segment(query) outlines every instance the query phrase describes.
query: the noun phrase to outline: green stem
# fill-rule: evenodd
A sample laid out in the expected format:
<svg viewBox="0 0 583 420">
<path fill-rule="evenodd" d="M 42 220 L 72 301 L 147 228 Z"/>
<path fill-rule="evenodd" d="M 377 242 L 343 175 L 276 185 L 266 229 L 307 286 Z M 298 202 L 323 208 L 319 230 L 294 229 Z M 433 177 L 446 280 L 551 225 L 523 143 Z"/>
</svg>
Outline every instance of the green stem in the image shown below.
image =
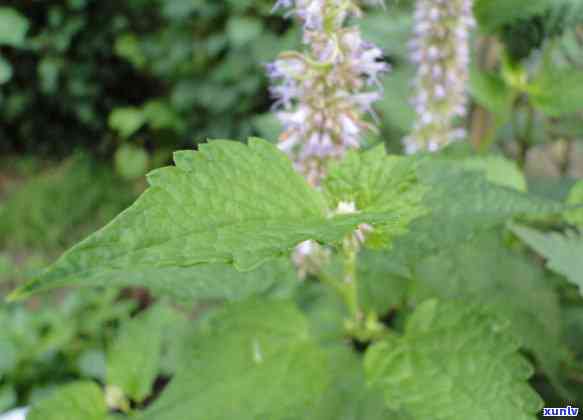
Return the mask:
<svg viewBox="0 0 583 420">
<path fill-rule="evenodd" d="M 359 321 L 364 317 L 358 303 L 357 267 L 358 245 L 356 238 L 351 235 L 344 239 L 342 247 L 344 258 L 344 265 L 343 282 L 346 290 L 347 304 L 351 314 L 355 321 Z"/>
</svg>

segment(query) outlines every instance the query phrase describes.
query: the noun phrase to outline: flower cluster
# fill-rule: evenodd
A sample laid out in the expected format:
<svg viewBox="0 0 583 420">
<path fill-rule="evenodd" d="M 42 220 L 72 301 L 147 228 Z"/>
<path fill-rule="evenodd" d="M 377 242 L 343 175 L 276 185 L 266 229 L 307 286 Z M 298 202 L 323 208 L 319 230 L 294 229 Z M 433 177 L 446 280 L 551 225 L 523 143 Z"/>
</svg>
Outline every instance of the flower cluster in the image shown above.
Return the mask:
<svg viewBox="0 0 583 420">
<path fill-rule="evenodd" d="M 466 86 L 469 76 L 469 48 L 471 28 L 475 26 L 472 10 L 474 0 L 417 0 L 415 13 L 414 38 L 411 44 L 413 61 L 417 68 L 415 83 L 415 95 L 413 102 L 417 118 L 412 134 L 403 141 L 407 153 L 411 154 L 421 150 L 434 151 L 454 141 L 462 139 L 466 136 L 465 129 L 455 127 L 456 119 L 466 116 L 467 110 Z"/>
<path fill-rule="evenodd" d="M 317 186 L 322 178 L 325 160 L 341 158 L 347 150 L 359 147 L 361 134 L 368 129 L 374 129 L 373 125 L 364 121 L 365 113 L 373 114 L 372 104 L 381 97 L 380 75 L 389 69 L 383 61 L 383 52 L 372 44 L 363 40 L 357 27 L 349 27 L 345 25 L 348 18 L 361 16 L 361 10 L 355 0 L 279 0 L 275 8 L 291 8 L 290 15 L 296 16 L 304 25 L 304 43 L 310 48 L 306 53 L 290 52 L 281 54 L 277 60 L 266 67 L 273 84 L 271 92 L 276 101 L 274 106 L 277 110 L 277 115 L 284 127 L 279 146 L 293 159 L 298 171 L 302 173 L 312 185 Z M 372 3 L 381 4 L 379 0 Z"/>
</svg>

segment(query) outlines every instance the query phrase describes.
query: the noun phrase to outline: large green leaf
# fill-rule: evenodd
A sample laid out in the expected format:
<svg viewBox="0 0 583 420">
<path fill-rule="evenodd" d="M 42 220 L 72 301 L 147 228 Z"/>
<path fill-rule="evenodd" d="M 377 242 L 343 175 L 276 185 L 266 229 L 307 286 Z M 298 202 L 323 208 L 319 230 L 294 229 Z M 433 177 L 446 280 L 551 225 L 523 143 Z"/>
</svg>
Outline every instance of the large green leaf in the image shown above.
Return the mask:
<svg viewBox="0 0 583 420">
<path fill-rule="evenodd" d="M 110 284 L 128 279 L 144 278 L 144 285 L 157 284 L 170 281 L 157 275 L 169 270 L 183 278 L 196 266 L 205 263 L 233 264 L 239 271 L 249 271 L 268 261 L 289 253 L 298 243 L 311 239 L 326 243 L 338 242 L 362 223 L 378 226 L 384 235 L 403 233 L 403 228 L 419 210 L 407 206 L 417 201 L 418 192 L 412 193 L 416 201 L 399 201 L 401 196 L 409 197 L 408 188 L 418 191 L 418 186 L 412 182 L 413 172 L 396 172 L 389 186 L 401 187 L 399 196 L 396 192 L 385 193 L 353 214 L 337 214 L 328 209 L 321 194 L 308 186 L 301 176 L 294 171 L 288 158 L 271 144 L 259 139 L 251 139 L 248 146 L 235 142 L 218 140 L 202 146 L 199 152 L 185 151 L 175 153 L 176 166 L 159 169 L 149 174 L 150 188 L 128 209 L 107 226 L 68 251 L 51 267 L 13 294 L 13 299 L 44 289 L 71 284 L 87 285 Z M 353 189 L 354 196 L 366 195 Z M 385 151 L 378 150 L 382 161 Z M 376 194 L 379 189 L 369 189 Z M 388 180 L 388 172 L 383 179 Z"/>
<path fill-rule="evenodd" d="M 79 382 L 70 384 L 56 390 L 55 393 L 46 399 L 41 400 L 33 406 L 26 418 L 29 420 L 104 420 L 107 418 L 107 409 L 105 401 L 105 397 L 99 386 L 92 382 Z"/>
<path fill-rule="evenodd" d="M 501 232 L 495 231 L 480 234 L 472 241 L 425 259 L 415 266 L 414 276 L 416 286 L 411 297 L 418 302 L 429 298 L 456 299 L 482 303 L 493 312 L 510 322 L 510 331 L 520 340 L 523 347 L 532 352 L 544 370 L 555 377 L 558 373 L 560 358 L 561 333 L 557 326 L 560 322 L 560 313 L 558 296 L 542 269 L 533 264 L 529 259 L 508 249 L 501 237 Z"/>
<path fill-rule="evenodd" d="M 310 335 L 308 322 L 292 303 L 285 301 L 254 300 L 229 305 L 209 321 L 207 326 L 196 334 L 185 357 L 185 364 L 162 395 L 143 415 L 139 420 L 253 420 L 260 419 L 281 420 L 293 418 L 310 418 L 300 413 L 309 413 L 330 382 L 328 361 L 325 353 Z"/>
<path fill-rule="evenodd" d="M 28 19 L 22 15 L 15 9 L 8 7 L 0 7 L 0 45 L 7 45 L 15 47 L 21 46 L 24 40 L 29 27 Z"/>
<path fill-rule="evenodd" d="M 565 276 L 569 281 L 578 286 L 583 296 L 583 234 L 574 232 L 566 232 L 565 234 L 551 233 L 546 234 L 524 226 L 514 225 L 511 230 L 522 239 L 527 244 L 547 259 L 547 267 L 552 270 Z"/>
<path fill-rule="evenodd" d="M 411 263 L 425 256 L 433 254 L 449 247 L 454 247 L 470 239 L 478 233 L 503 224 L 512 219 L 524 217 L 532 218 L 558 215 L 565 209 L 563 204 L 488 182 L 485 175 L 474 170 L 468 170 L 463 162 L 430 160 L 423 164 L 417 172 L 421 182 L 430 188 L 425 197 L 422 205 L 429 209 L 430 213 L 412 222 L 408 233 L 395 239 L 394 250 L 401 258 L 405 258 Z"/>
<path fill-rule="evenodd" d="M 447 304 L 432 300 L 419 306 L 408 322 L 405 334 L 401 337 L 393 337 L 372 346 L 365 356 L 365 369 L 370 382 L 384 389 L 385 400 L 389 407 L 406 412 L 416 419 L 447 420 L 517 420 L 536 419 L 535 413 L 542 407 L 540 398 L 529 386 L 527 381 L 534 370 L 518 352 L 518 343 L 507 334 L 507 324 L 490 318 L 478 308 L 466 303 Z"/>
</svg>

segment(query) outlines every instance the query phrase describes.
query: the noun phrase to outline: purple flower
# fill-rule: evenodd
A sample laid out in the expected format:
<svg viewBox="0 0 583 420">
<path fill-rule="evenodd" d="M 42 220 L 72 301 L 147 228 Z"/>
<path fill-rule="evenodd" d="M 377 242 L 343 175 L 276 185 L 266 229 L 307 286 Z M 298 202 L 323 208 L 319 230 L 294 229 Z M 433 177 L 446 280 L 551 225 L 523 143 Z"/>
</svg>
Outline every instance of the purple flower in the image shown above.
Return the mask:
<svg viewBox="0 0 583 420">
<path fill-rule="evenodd" d="M 417 114 L 417 118 L 411 135 L 403 140 L 406 153 L 413 153 L 424 150 L 435 151 L 452 142 L 465 138 L 465 130 L 456 127 L 457 120 L 466 116 L 467 112 L 466 86 L 469 78 L 469 69 L 470 55 L 469 50 L 470 32 L 475 24 L 472 14 L 472 0 L 417 0 L 415 13 L 414 38 L 410 44 L 412 62 L 417 65 L 417 75 L 414 83 L 416 92 L 412 103 Z"/>
<path fill-rule="evenodd" d="M 358 28 L 346 26 L 348 16 L 361 16 L 356 0 L 290 0 L 277 2 L 275 8 L 291 8 L 290 14 L 299 18 L 304 25 L 304 41 L 308 50 L 303 53 L 285 53 L 265 68 L 272 82 L 271 94 L 275 100 L 274 108 L 278 110 L 277 115 L 284 129 L 279 146 L 294 160 L 296 168 L 304 174 L 310 183 L 318 186 L 324 174 L 325 161 L 341 158 L 347 150 L 358 148 L 363 131 L 372 126 L 363 120 L 367 114 L 374 115 L 372 105 L 382 97 L 381 75 L 389 70 L 388 64 L 383 61 L 384 53 L 372 43 L 364 41 Z M 367 3 L 378 5 L 385 4 L 381 1 L 375 0 Z M 325 28 L 323 22 L 332 22 Z"/>
</svg>

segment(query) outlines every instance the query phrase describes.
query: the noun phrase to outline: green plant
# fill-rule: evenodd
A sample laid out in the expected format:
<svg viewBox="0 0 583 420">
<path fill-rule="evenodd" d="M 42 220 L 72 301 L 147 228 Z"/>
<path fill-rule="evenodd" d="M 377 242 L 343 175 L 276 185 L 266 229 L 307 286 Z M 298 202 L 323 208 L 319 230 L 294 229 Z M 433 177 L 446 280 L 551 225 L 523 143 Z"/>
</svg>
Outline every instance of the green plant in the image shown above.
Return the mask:
<svg viewBox="0 0 583 420">
<path fill-rule="evenodd" d="M 358 148 L 375 140 L 363 138 L 367 111 L 380 94 L 366 89 L 386 67 L 379 50 L 363 39 L 357 24 L 364 11 L 358 0 L 277 1 L 275 9 L 288 7 L 303 25 L 306 49 L 283 53 L 268 71 L 277 82 L 273 90 L 282 107 L 277 114 L 285 126 L 279 149 L 270 142 L 253 136 L 245 143 L 214 139 L 196 149 L 174 152 L 174 165 L 155 170 L 147 176 L 149 186 L 131 207 L 10 293 L 11 303 L 64 285 L 120 289 L 146 287 L 159 299 L 131 318 L 124 316 L 104 358 L 107 373 L 78 378 L 33 404 L 28 420 L 72 418 L 165 420 L 176 419 L 444 419 L 534 419 L 544 406 L 575 405 L 582 394 L 583 350 L 579 338 L 583 329 L 581 263 L 580 184 L 576 184 L 566 200 L 556 200 L 530 193 L 524 170 L 528 149 L 539 113 L 555 119 L 579 110 L 578 74 L 563 67 L 560 89 L 548 64 L 555 60 L 545 44 L 539 69 L 528 67 L 529 57 L 517 57 L 504 29 L 532 16 L 547 16 L 548 1 L 539 0 L 522 8 L 515 2 L 477 0 L 474 9 L 481 29 L 507 43 L 497 74 L 474 70 L 472 92 L 500 121 L 511 113 L 519 147 L 516 162 L 488 152 L 494 139 L 480 135 L 476 154 L 462 143 L 434 151 L 449 141 L 454 118 L 466 113 L 445 110 L 439 125 L 423 124 L 423 147 L 437 153 L 403 156 L 387 153 L 385 146 Z M 126 142 L 115 157 L 117 166 L 129 179 L 143 171 L 148 158 L 131 144 L 144 129 L 167 130 L 152 120 L 154 115 L 175 122 L 159 99 L 154 105 L 124 107 L 113 112 L 108 122 Z M 464 104 L 467 50 L 453 58 L 459 80 L 442 86 L 446 91 L 440 96 L 422 68 L 432 56 L 451 60 L 429 39 L 421 48 L 417 102 L 424 103 L 422 89 L 435 93 L 431 114 L 445 104 L 449 109 Z M 456 1 L 457 8 L 426 10 L 430 0 L 421 0 L 416 31 L 426 35 L 428 20 L 438 21 L 439 42 L 453 51 L 452 35 L 469 44 L 470 1 Z M 226 25 L 233 48 L 247 50 L 262 28 L 248 17 Z M 115 48 L 138 68 L 151 65 L 137 39 L 127 34 Z M 183 18 L 191 13 L 219 13 L 223 5 L 204 7 L 202 2 L 168 2 L 166 16 Z M 188 318 L 167 304 L 174 299 L 200 309 Z M 396 129 L 407 132 L 416 115 L 405 110 Z M 441 17 L 459 20 L 461 34 L 449 32 Z M 256 6 L 229 2 L 229 7 L 248 12 Z M 454 102 L 443 101 L 451 91 L 457 96 Z M 406 68 L 398 77 L 401 82 L 412 69 Z M 423 123 L 425 111 L 416 114 Z"/>
</svg>

